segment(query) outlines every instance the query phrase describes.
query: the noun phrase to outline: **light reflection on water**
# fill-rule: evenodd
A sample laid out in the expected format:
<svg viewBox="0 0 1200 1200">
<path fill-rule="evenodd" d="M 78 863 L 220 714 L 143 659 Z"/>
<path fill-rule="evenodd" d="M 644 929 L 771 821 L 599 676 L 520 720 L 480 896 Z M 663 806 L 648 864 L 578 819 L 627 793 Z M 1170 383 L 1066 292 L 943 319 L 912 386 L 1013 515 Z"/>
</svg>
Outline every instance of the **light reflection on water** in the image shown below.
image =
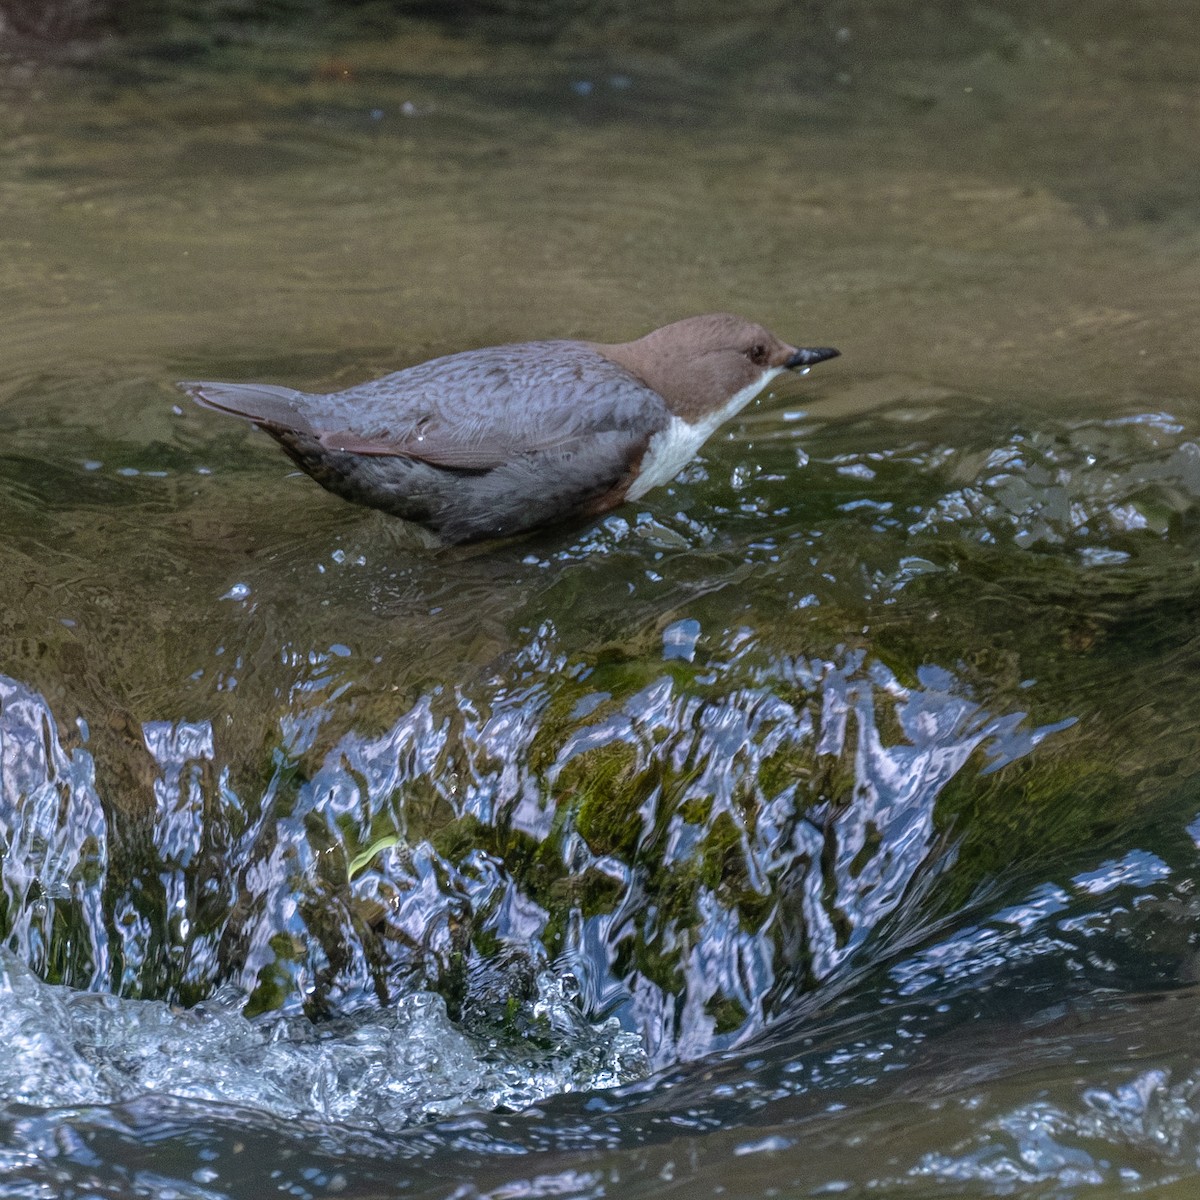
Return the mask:
<svg viewBox="0 0 1200 1200">
<path fill-rule="evenodd" d="M 922 670 L 918 688 L 904 688 L 889 671 L 853 652 L 842 663 L 778 659 L 757 670 L 755 685 L 712 694 L 730 671 L 704 672 L 700 692 L 665 673 L 619 700 L 587 690 L 588 669 L 567 661 L 545 629 L 489 692 L 423 695 L 379 737 L 345 734 L 306 779 L 295 772 L 318 725 L 281 722 L 274 775 L 262 797 L 239 796 L 217 763 L 210 724 L 149 722 L 142 734 L 159 773 L 154 781 L 153 869 L 129 886 L 107 877 L 103 850 L 109 835 L 86 750 L 63 751 L 45 703 L 14 680 L 0 680 L 6 889 L 13 914 L 9 945 L 43 973 L 67 944 L 75 960 L 57 976 L 75 985 L 184 999 L 232 985 L 260 1008 L 330 1014 L 392 1004 L 422 984 L 447 988 L 486 949 L 527 958 L 531 972 L 570 965 L 581 985 L 584 1011 L 616 1013 L 645 1040 L 653 1066 L 699 1057 L 760 1029 L 785 994 L 810 988 L 839 969 L 897 907 L 938 846 L 933 809 L 942 790 L 981 746 L 995 765 L 1020 758 L 1053 729 L 1028 730 L 1017 716 L 994 718 L 963 697 L 947 672 Z M 557 748 L 538 750 L 562 689 L 584 713 Z M 898 740 L 884 744 L 875 710 L 881 701 L 892 711 Z M 849 778 L 828 794 L 814 779 L 840 765 Z M 534 847 L 540 864 L 532 875 L 511 864 Z M 670 627 L 664 637 L 664 661 L 679 662 Z M 613 761 L 620 787 L 598 792 Z M 626 795 L 620 829 L 605 826 Z M 156 903 L 141 892 L 152 877 Z"/>
<path fill-rule="evenodd" d="M 365 1194 L 392 1194 L 399 1161 L 419 1194 L 510 1195 L 656 1190 L 668 1176 L 755 1188 L 819 1186 L 1004 1189 L 1157 1178 L 1189 1153 L 1190 1043 L 1155 1043 L 1146 1073 L 1124 1069 L 1126 1009 L 1093 998 L 1192 978 L 1191 906 L 1175 859 L 1136 846 L 936 933 L 937 889 L 954 874 L 957 840 L 984 825 L 982 812 L 951 834 L 936 818 L 948 791 L 1007 779 L 992 802 L 1039 820 L 1046 800 L 1014 790 L 1012 773 L 1076 731 L 1061 709 L 1044 725 L 976 700 L 979 673 L 920 666 L 907 683 L 864 647 L 825 656 L 782 652 L 797 627 L 771 625 L 762 602 L 729 618 L 728 525 L 705 524 L 709 558 L 684 556 L 695 522 L 662 515 L 619 516 L 591 531 L 491 560 L 448 563 L 439 601 L 452 603 L 453 580 L 517 590 L 546 575 L 551 589 L 650 560 L 666 580 L 695 579 L 686 608 L 649 606 L 655 638 L 635 655 L 595 654 L 576 630 L 544 621 L 468 679 L 373 696 L 360 730 L 361 677 L 386 660 L 364 637 L 305 651 L 290 637 L 262 653 L 238 648 L 279 602 L 278 563 L 250 561 L 209 588 L 236 620 L 209 632 L 214 691 L 238 697 L 272 679 L 277 700 L 262 711 L 267 769 L 256 790 L 224 755 L 219 721 L 150 719 L 140 725 L 154 807 L 134 879 L 113 873 L 111 845 L 138 831 L 135 815 L 108 807 L 94 728 L 63 729 L 46 698 L 9 676 L 0 694 L 8 945 L 23 962 L 81 988 L 156 998 L 146 1005 L 43 986 L 9 965 L 12 1097 L 38 1111 L 9 1114 L 7 1176 L 14 1189 L 53 1177 L 63 1194 L 126 1194 L 137 1147 L 149 1139 L 185 1166 L 165 1177 L 184 1194 L 252 1195 L 282 1178 L 317 1196 L 350 1181 Z M 1149 564 L 1183 544 L 1193 496 L 1187 423 L 1149 419 L 1063 427 L 1032 457 L 966 446 L 897 453 L 938 494 L 989 495 L 998 471 L 1090 506 L 1086 522 L 1048 522 L 1051 503 L 1002 510 L 977 502 L 945 521 L 951 538 L 994 530 L 993 546 L 1017 542 L 1030 512 L 1048 541 L 1125 553 L 1100 611 L 1108 621 Z M 906 618 L 989 564 L 948 555 L 935 529 L 893 544 L 886 511 L 794 531 L 795 556 L 835 570 L 798 577 L 791 613 L 837 615 L 843 574 Z M 386 564 L 370 526 L 317 551 L 336 598 L 343 581 L 370 579 L 381 611 L 412 612 L 425 564 Z M 1129 1121 L 1159 1125 L 1162 1106 L 1174 1113 L 1174 1139 L 1157 1159 L 1131 1135 Z M 853 1170 L 831 1148 L 857 1136 L 894 1147 Z M 1126 505 L 1173 506 L 1178 518 L 1132 531 L 1119 515 Z M 762 564 L 735 582 L 740 597 L 779 593 Z M 645 1082 L 578 1102 L 561 1094 L 627 1081 L 656 1068 Z M 1043 1069 L 1049 1102 L 1007 1079 Z M 844 565 L 839 527 L 877 571 Z M 1038 682 L 1018 671 L 1008 695 L 1038 701 Z M 298 1148 L 278 1120 L 318 1121 Z M 889 487 L 887 453 L 857 488 Z M 616 828 L 584 810 L 630 803 Z M 536 1104 L 525 1116 L 445 1115 Z M 1163 681 L 1160 715 L 1176 712 L 1177 683 Z M 545 1158 L 546 1169 L 512 1171 L 512 1154 Z M 195 1017 L 158 1002 L 209 998 Z M 1106 1050 L 1079 1066 L 1098 1022 Z M 752 483 L 776 512 L 772 477 Z M 263 1170 L 242 1172 L 248 1137 Z M 436 1122 L 397 1140 L 396 1130 L 422 1118 Z"/>
<path fill-rule="evenodd" d="M 126 1194 L 134 1148 L 150 1138 L 190 1167 L 141 1187 L 252 1196 L 265 1177 L 239 1168 L 248 1136 L 267 1175 L 318 1195 L 350 1180 L 366 1194 L 389 1194 L 399 1160 L 419 1193 L 499 1195 L 655 1190 L 667 1176 L 769 1186 L 925 1187 L 933 1194 L 1145 1181 L 1173 1169 L 1190 1144 L 1190 1053 L 1165 1041 L 1143 1074 L 1122 1070 L 1125 1009 L 1093 997 L 1143 989 L 1149 964 L 1165 987 L 1193 977 L 1190 904 L 1173 859 L 1136 846 L 937 935 L 938 883 L 953 876 L 958 835 L 937 821 L 949 788 L 1009 779 L 994 802 L 1013 805 L 1012 773 L 1075 730 L 1070 716 L 1036 726 L 1015 708 L 994 713 L 973 696 L 979 676 L 925 665 L 906 682 L 863 647 L 825 657 L 779 651 L 787 635 L 752 608 L 742 623 L 711 627 L 718 549 L 708 561 L 665 567 L 664 576 L 694 572 L 696 600 L 655 617 L 655 644 L 613 660 L 547 620 L 468 680 L 372 698 L 364 733 L 353 718 L 367 642 L 303 651 L 290 639 L 270 651 L 278 703 L 263 712 L 269 768 L 257 791 L 227 762 L 213 720 L 144 720 L 154 811 L 135 878 L 114 875 L 110 845 L 138 829 L 131 814 L 106 808 L 89 726 L 63 730 L 44 696 L 7 676 L 0 696 L 9 976 L 11 1096 L 38 1111 L 10 1114 L 8 1178 L 14 1188 L 53 1177 L 64 1194 Z M 1062 428 L 1037 457 L 949 448 L 901 452 L 938 493 L 989 494 L 998 470 L 1091 506 L 1086 522 L 1046 523 L 1051 504 L 999 511 L 977 502 L 947 521 L 949 534 L 996 529 L 994 544 L 1018 542 L 1028 512 L 1056 539 L 1100 551 L 1126 546 L 1135 574 L 1180 542 L 1178 520 L 1130 531 L 1121 510 L 1168 504 L 1186 521 L 1193 499 L 1187 424 L 1150 419 Z M 680 553 L 692 524 L 640 514 L 482 568 L 472 587 L 579 571 Z M 949 557 L 934 532 L 885 566 L 891 532 L 878 513 L 849 515 L 881 540 L 856 547 L 880 563 L 867 592 L 908 614 L 979 565 Z M 421 566 L 380 567 L 370 528 L 326 555 L 331 579 L 372 578 L 382 601 L 407 611 Z M 262 656 L 239 650 L 239 624 L 214 630 L 213 687 L 223 695 L 262 690 Z M 252 563 L 211 590 L 247 628 L 278 604 L 269 564 Z M 1129 1122 L 1160 1126 L 1163 1105 L 1175 1115 L 1167 1151 L 1148 1163 L 1133 1153 Z M 856 1171 L 824 1147 L 858 1136 L 895 1146 Z M 804 529 L 794 543 L 841 571 L 837 529 Z M 805 578 L 819 592 L 791 601 L 798 615 L 837 609 L 838 579 Z M 148 1003 L 46 987 L 21 972 L 20 960 L 80 988 L 156 997 Z M 577 1102 L 562 1094 L 622 1083 L 657 1068 L 645 1082 Z M 1049 1102 L 1006 1080 L 1044 1069 Z M 297 1152 L 277 1120 L 319 1122 Z M 736 584 L 743 596 L 777 589 L 775 578 L 747 572 Z M 544 1156 L 553 1167 L 515 1173 L 503 1165 L 512 1154 Z M 1078 1066 L 1098 1022 L 1111 1049 Z M 446 1115 L 535 1104 L 524 1117 Z M 1116 574 L 1103 606 L 1110 621 L 1127 586 Z M 158 1003 L 209 997 L 195 1016 Z M 1010 696 L 1037 698 L 1037 681 L 1020 677 Z M 596 816 L 633 799 L 615 828 Z M 109 1145 L 102 1171 L 82 1145 Z M 431 1117 L 435 1123 L 396 1141 L 396 1130 Z M 471 579 L 472 558 L 443 569 Z M 882 469 L 860 487 L 889 486 Z M 1087 1038 L 1071 1022 L 1086 1010 Z"/>
<path fill-rule="evenodd" d="M 5 1181 L 58 1180 L 64 1195 L 118 1195 L 128 1169 L 118 1148 L 151 1137 L 167 1147 L 175 1170 L 160 1177 L 184 1194 L 206 1168 L 218 1195 L 254 1196 L 265 1178 L 297 1184 L 314 1195 L 336 1194 L 349 1180 L 353 1195 L 393 1194 L 399 1172 L 415 1195 L 587 1195 L 616 1186 L 625 1194 L 657 1194 L 665 1179 L 680 1179 L 707 1195 L 720 1186 L 746 1196 L 765 1185 L 810 1189 L 924 1185 L 917 1195 L 986 1195 L 1021 1183 L 1025 1194 L 1054 1195 L 1083 1181 L 1133 1188 L 1167 1181 L 1200 1151 L 1193 988 L 1138 998 L 1120 994 L 1121 958 L 1137 953 L 1144 942 L 1185 955 L 1195 909 L 1187 882 L 1150 855 L 1135 853 L 1026 900 L 907 959 L 902 951 L 870 994 L 830 996 L 739 1049 L 658 1079 L 598 1096 L 560 1099 L 524 1114 L 439 1121 L 401 1136 L 380 1137 L 351 1127 L 364 1112 L 346 1106 L 364 1083 L 376 1111 L 391 1098 L 370 1092 L 372 1075 L 353 1071 L 388 1035 L 375 1024 L 319 1037 L 284 1076 L 239 1072 L 223 1084 L 205 1076 L 205 1055 L 241 1022 L 212 1005 L 193 1015 L 44 987 L 10 963 L 7 969 L 5 1019 L 27 1014 L 11 1038 L 7 1075 L 35 1107 L 6 1119 Z M 319 1096 L 341 1120 L 287 1131 L 273 1122 L 261 1096 L 235 1116 L 199 1099 L 209 1087 L 233 1086 L 295 1088 L 348 1033 L 347 1053 L 329 1059 Z M 110 1107 L 91 1108 L 85 1086 L 108 1061 L 125 1088 L 138 1091 L 139 1063 L 177 1095 L 129 1097 Z M 436 1035 L 438 1073 L 479 1066 L 449 1052 L 463 1040 L 433 1009 L 402 1005 L 392 1022 L 423 1020 Z M 244 1024 L 239 1065 L 256 1044 L 280 1062 L 303 1053 L 304 1036 L 268 1039 Z M 410 1040 L 402 1048 L 428 1098 L 438 1083 Z M 845 1139 L 867 1139 L 871 1153 L 847 1157 Z M 736 1180 L 716 1166 L 727 1156 L 740 1163 Z M 49 1097 L 85 1106 L 44 1109 Z M 157 1052 L 181 1038 L 173 1061 Z M 287 1147 L 305 1137 L 303 1156 Z M 1045 986 L 1061 972 L 1066 986 Z"/>
</svg>

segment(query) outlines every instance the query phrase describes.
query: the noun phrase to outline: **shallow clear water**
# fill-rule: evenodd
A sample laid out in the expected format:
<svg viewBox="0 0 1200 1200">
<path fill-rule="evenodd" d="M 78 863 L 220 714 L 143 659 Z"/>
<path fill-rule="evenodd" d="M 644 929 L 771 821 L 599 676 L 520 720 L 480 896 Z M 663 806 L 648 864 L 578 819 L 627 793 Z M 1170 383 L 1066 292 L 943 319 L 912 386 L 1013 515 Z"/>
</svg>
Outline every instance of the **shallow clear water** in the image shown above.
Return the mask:
<svg viewBox="0 0 1200 1200">
<path fill-rule="evenodd" d="M 1200 1161 L 1194 1020 L 1200 733 L 1194 698 L 1198 529 L 1196 51 L 1190 15 L 1165 2 L 1126 9 L 830 5 L 637 19 L 621 6 L 400 25 L 346 40 L 305 28 L 113 45 L 98 55 L 9 54 L 0 73 L 0 847 L 1 1190 L 15 1196 L 1003 1195 L 1191 1194 Z M 430 552 L 392 521 L 328 497 L 257 433 L 186 404 L 176 378 L 247 378 L 329 389 L 458 348 L 537 336 L 629 337 L 685 313 L 744 311 L 795 342 L 838 345 L 844 357 L 780 388 L 719 433 L 674 483 L 596 523 L 497 546 Z"/>
</svg>

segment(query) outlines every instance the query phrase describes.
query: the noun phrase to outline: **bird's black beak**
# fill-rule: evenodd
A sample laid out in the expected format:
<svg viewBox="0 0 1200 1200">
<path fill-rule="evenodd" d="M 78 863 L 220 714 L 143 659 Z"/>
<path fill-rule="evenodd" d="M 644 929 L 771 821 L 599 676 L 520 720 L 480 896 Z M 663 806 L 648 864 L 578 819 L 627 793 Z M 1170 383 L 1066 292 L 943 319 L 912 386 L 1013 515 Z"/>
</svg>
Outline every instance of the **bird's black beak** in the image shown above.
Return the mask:
<svg viewBox="0 0 1200 1200">
<path fill-rule="evenodd" d="M 813 365 L 839 356 L 840 352 L 833 348 L 804 348 L 796 351 L 783 365 L 790 369 L 811 367 Z"/>
</svg>

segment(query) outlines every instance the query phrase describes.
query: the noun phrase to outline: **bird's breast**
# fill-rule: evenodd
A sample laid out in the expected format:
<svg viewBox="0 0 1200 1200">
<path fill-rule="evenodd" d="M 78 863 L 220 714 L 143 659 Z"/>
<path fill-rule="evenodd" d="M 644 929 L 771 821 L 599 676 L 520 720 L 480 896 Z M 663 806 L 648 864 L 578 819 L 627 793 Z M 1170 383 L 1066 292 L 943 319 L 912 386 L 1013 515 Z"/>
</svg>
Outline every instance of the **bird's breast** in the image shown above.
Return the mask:
<svg viewBox="0 0 1200 1200">
<path fill-rule="evenodd" d="M 737 392 L 721 407 L 691 424 L 674 414 L 668 426 L 653 435 L 648 444 L 639 473 L 626 495 L 627 500 L 637 500 L 654 488 L 670 482 L 694 457 L 701 447 L 718 427 L 741 410 L 777 375 L 781 373 L 781 368 L 772 368 L 765 371 L 758 380 Z"/>
<path fill-rule="evenodd" d="M 640 471 L 626 494 L 626 500 L 638 500 L 649 491 L 670 481 L 690 462 L 712 431 L 688 423 L 677 416 L 672 416 L 670 424 L 652 436 L 642 459 Z"/>
</svg>

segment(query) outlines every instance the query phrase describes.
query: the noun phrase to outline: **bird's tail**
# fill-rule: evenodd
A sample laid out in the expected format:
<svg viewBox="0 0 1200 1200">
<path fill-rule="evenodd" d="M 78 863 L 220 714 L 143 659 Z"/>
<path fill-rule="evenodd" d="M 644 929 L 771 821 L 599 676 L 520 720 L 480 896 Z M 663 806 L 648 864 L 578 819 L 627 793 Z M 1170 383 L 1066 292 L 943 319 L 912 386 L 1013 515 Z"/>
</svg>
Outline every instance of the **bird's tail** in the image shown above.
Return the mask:
<svg viewBox="0 0 1200 1200">
<path fill-rule="evenodd" d="M 309 397 L 307 393 L 280 386 L 249 383 L 189 382 L 177 385 L 201 406 L 242 417 L 266 428 L 296 431 L 311 434 L 315 432 L 305 412 Z"/>
</svg>

